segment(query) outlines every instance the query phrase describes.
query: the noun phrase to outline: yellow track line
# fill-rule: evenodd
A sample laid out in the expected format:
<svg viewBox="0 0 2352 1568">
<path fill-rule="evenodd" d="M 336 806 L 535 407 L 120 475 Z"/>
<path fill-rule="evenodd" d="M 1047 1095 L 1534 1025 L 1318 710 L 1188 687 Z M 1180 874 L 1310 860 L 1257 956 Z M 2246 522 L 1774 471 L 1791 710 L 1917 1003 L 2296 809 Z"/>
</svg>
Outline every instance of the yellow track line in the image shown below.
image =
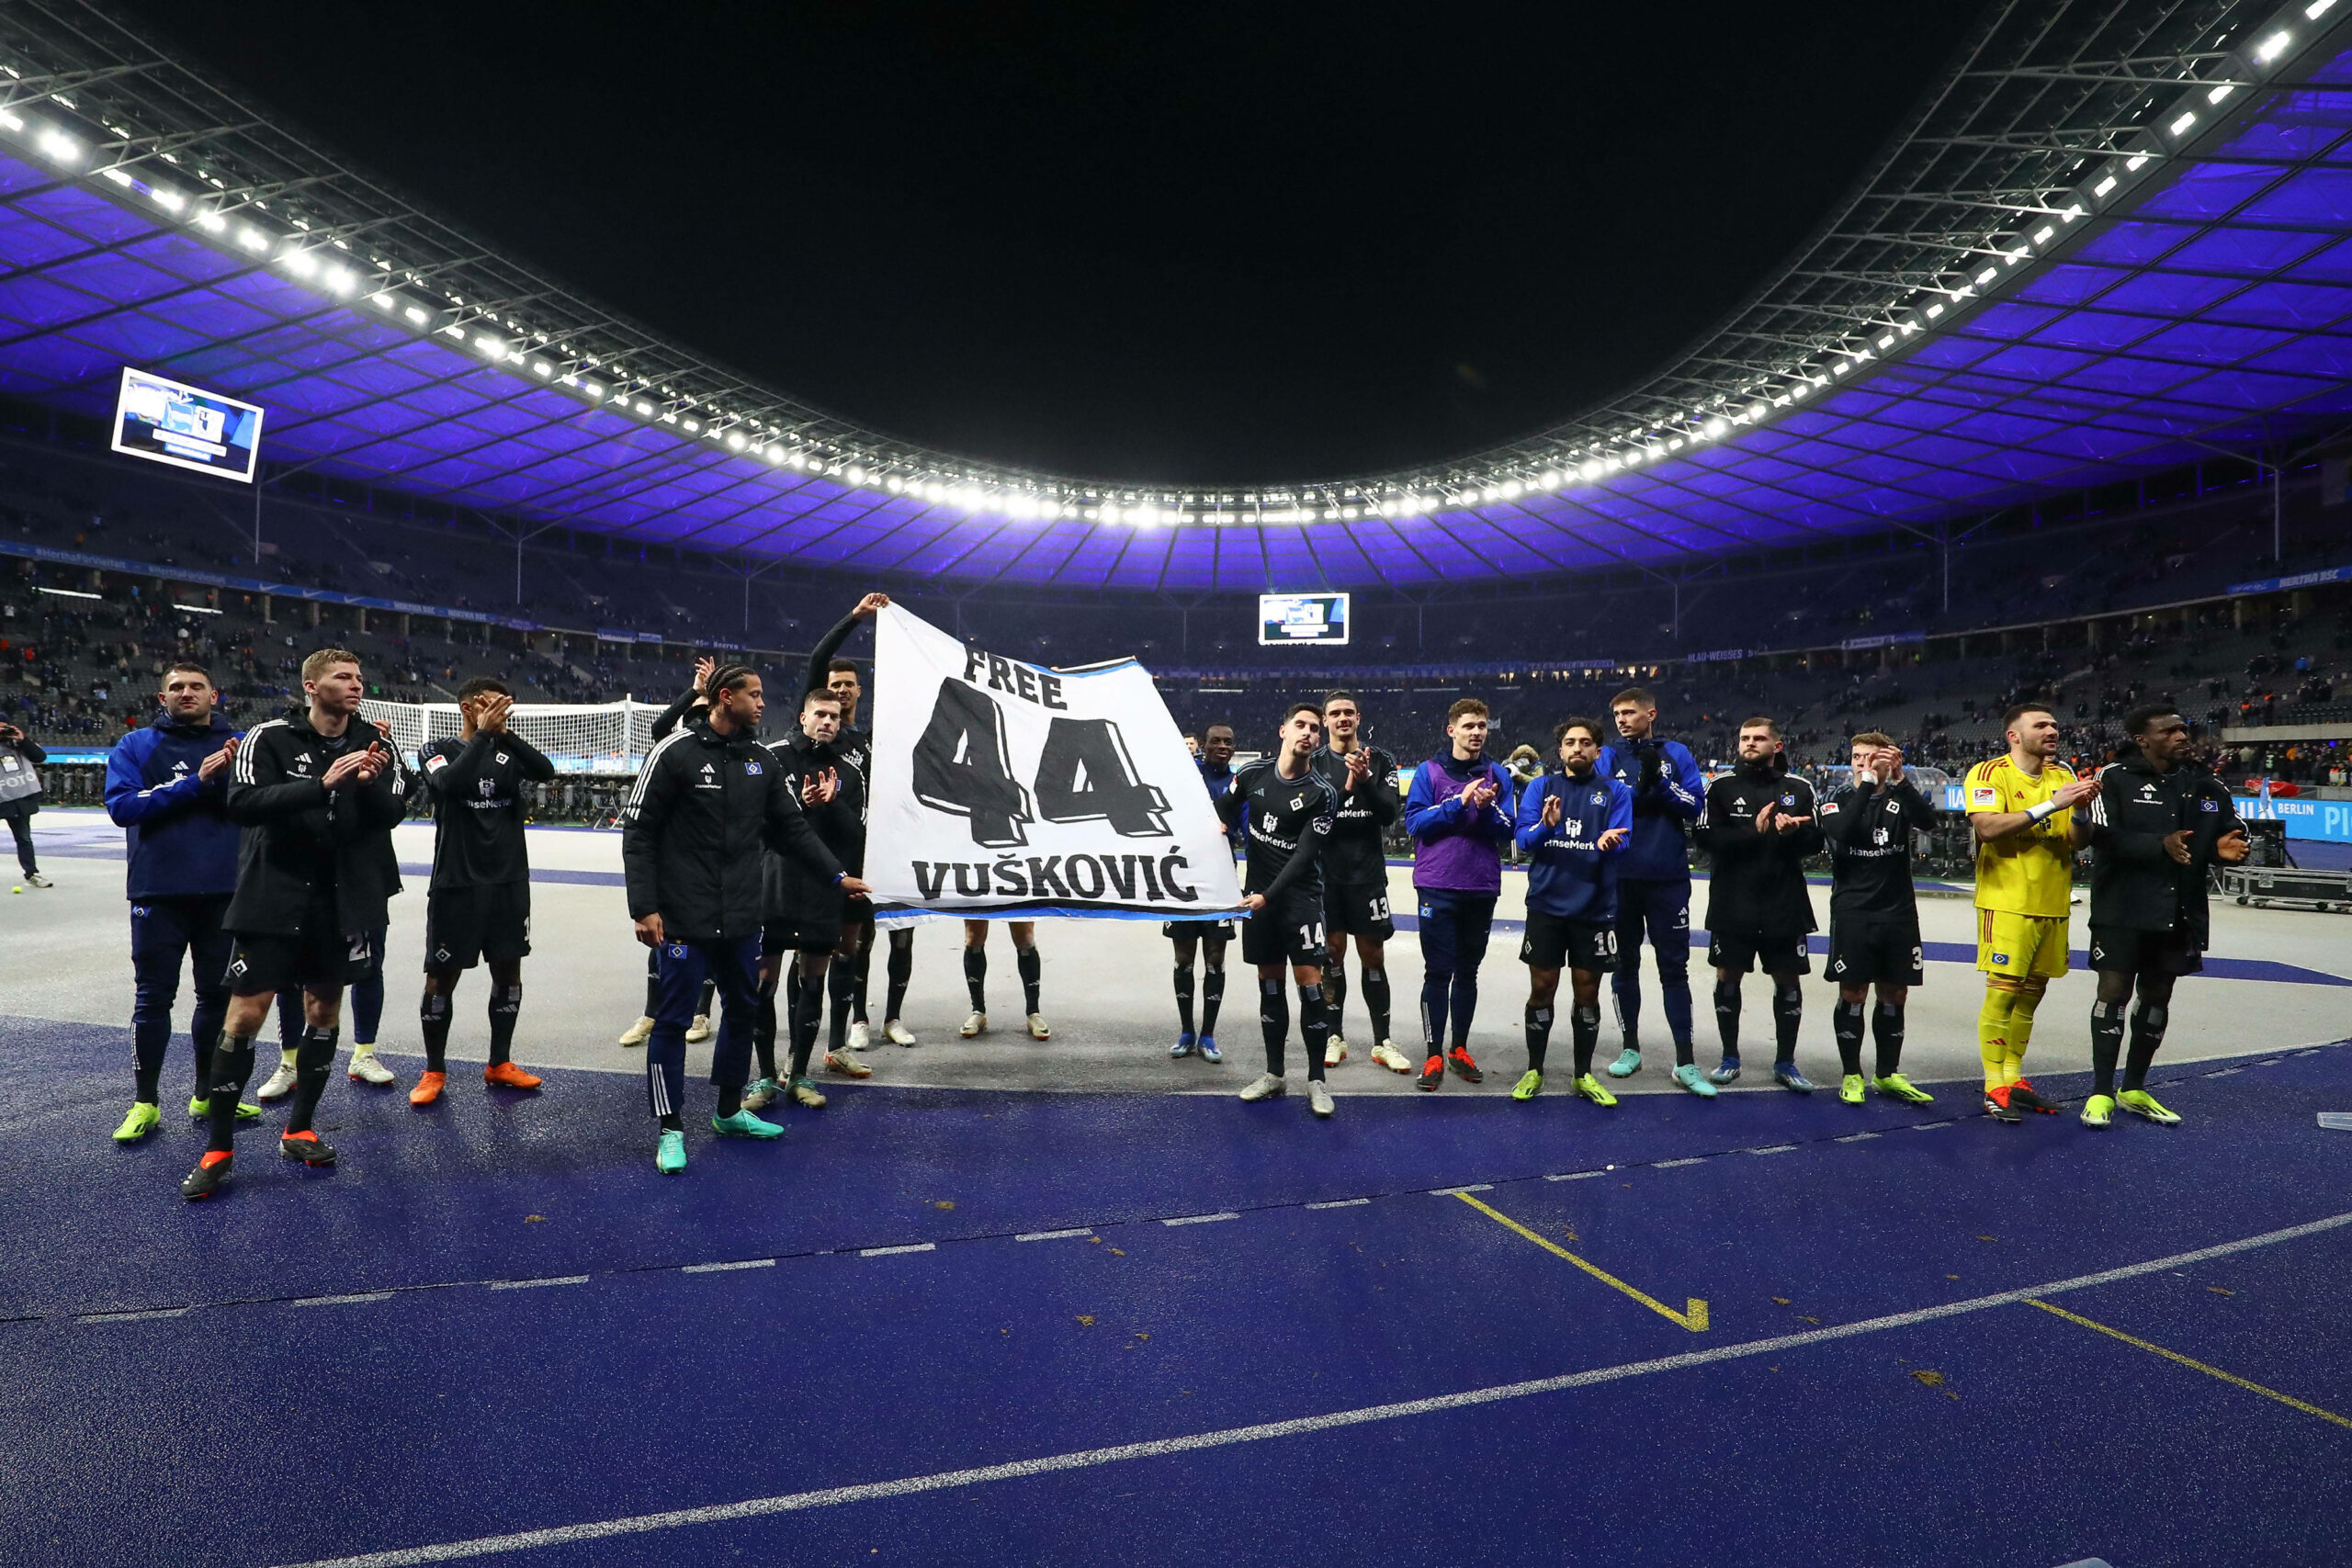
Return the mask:
<svg viewBox="0 0 2352 1568">
<path fill-rule="evenodd" d="M 2094 1321 L 2036 1298 L 2025 1297 L 2023 1303 L 2176 1362 L 2344 1427 L 2352 1428 L 2352 1420 L 2284 1393 Z"/>
<path fill-rule="evenodd" d="M 1687 1298 L 1687 1310 L 1679 1314 L 1656 1299 L 1561 1247 L 1466 1192 L 1457 1192 L 1453 1195 L 1509 1229 L 1569 1262 L 1598 1280 L 1693 1333 L 1705 1331 L 1709 1326 L 1708 1303 L 1699 1298 Z"/>
</svg>

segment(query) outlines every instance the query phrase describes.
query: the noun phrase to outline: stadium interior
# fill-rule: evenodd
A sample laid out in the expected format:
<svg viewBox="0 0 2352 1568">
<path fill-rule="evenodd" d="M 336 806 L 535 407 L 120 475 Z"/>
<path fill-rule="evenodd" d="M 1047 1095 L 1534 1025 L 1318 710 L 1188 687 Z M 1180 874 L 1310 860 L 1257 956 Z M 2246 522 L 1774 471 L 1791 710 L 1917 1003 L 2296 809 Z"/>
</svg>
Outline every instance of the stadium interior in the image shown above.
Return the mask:
<svg viewBox="0 0 2352 1568">
<path fill-rule="evenodd" d="M 2000 6 L 1862 183 L 1741 310 L 1639 387 L 1521 441 L 1425 468 L 1255 488 L 1114 484 L 930 450 L 815 410 L 570 291 L 273 118 L 262 94 L 165 54 L 103 6 L 40 0 L 0 30 L 0 718 L 42 748 L 39 882 L 0 897 L 0 1562 L 1310 1562 L 2338 1564 L 2352 1560 L 2352 1333 L 2335 1303 L 2352 1257 L 2352 5 Z M 1519 1103 L 1525 868 L 1507 865 L 1471 1047 L 1489 1069 L 1431 1096 L 1371 1061 L 1355 955 L 1334 1119 L 1234 1100 L 1260 1055 L 1255 982 L 1235 950 L 1224 1065 L 1172 1057 L 1168 945 L 1151 921 L 1054 917 L 1037 924 L 1049 1041 L 1023 1035 L 1012 944 L 991 940 L 996 1027 L 967 1039 L 963 931 L 943 908 L 916 927 L 907 1051 L 876 1043 L 774 1146 L 700 1141 L 680 1182 L 649 1160 L 642 1053 L 613 1043 L 640 1010 L 646 961 L 625 907 L 620 824 L 649 742 L 641 712 L 527 793 L 533 943 L 515 1050 L 544 1089 L 450 1093 L 432 1114 L 336 1072 L 320 1114 L 345 1154 L 331 1172 L 254 1159 L 225 1202 L 174 1195 L 205 1128 L 174 1114 L 190 1069 L 182 1012 L 155 1138 L 110 1144 L 132 1056 L 124 835 L 102 806 L 107 750 L 149 723 L 174 660 L 207 666 L 239 728 L 298 707 L 311 649 L 352 649 L 382 723 L 496 677 L 531 721 L 679 697 L 705 656 L 763 671 L 776 734 L 818 639 L 872 592 L 978 649 L 1050 671 L 1138 661 L 1183 733 L 1231 726 L 1245 757 L 1271 752 L 1291 705 L 1348 692 L 1407 781 L 1465 696 L 1490 705 L 1497 761 L 1641 686 L 1709 774 L 1729 769 L 1750 716 L 1778 719 L 1792 768 L 1826 791 L 1860 731 L 1885 731 L 1937 787 L 2005 750 L 2004 712 L 2045 702 L 2078 773 L 2117 758 L 2129 709 L 2171 706 L 2255 831 L 2250 864 L 2213 874 L 2211 956 L 2179 989 L 2153 1079 L 2184 1123 L 2079 1126 L 2094 1064 L 2085 885 L 2033 1043 L 2037 1081 L 2067 1112 L 2016 1128 L 1980 1115 L 1975 851 L 1954 787 L 1915 857 L 1925 979 L 1910 996 L 1905 1069 L 1933 1103 L 1791 1095 L 1755 1069 L 1770 987 L 1748 989 L 1749 1076 L 1701 1101 L 1666 1077 L 1656 971 L 1644 964 L 1651 1061 L 1609 1112 L 1556 1089 Z M 119 443 L 127 367 L 266 410 L 251 476 L 142 461 Z M 413 1081 L 434 800 L 420 789 L 391 838 L 404 884 L 382 953 L 384 1060 Z M 1424 974 L 1411 835 L 1387 841 L 1399 1032 Z M 1268 641 L 1261 594 L 1346 594 L 1343 643 Z M 1797 1059 L 1834 1086 L 1833 987 L 1813 975 Z M 1714 1061 L 1702 852 L 1690 918 L 1699 1061 Z M 465 981 L 450 1059 L 483 1063 L 482 981 Z M 1829 861 L 1805 873 L 1826 953 Z M 846 646 L 871 694 L 875 638 Z"/>
</svg>

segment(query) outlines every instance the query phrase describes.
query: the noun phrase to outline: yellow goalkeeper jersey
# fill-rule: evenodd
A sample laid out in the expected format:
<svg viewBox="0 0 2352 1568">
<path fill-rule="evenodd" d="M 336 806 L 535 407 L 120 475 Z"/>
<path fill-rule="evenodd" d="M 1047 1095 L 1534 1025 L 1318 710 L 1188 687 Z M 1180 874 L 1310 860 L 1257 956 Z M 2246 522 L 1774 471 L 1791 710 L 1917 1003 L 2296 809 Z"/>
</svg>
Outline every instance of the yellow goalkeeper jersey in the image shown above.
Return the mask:
<svg viewBox="0 0 2352 1568">
<path fill-rule="evenodd" d="M 2072 807 L 2057 811 L 2041 822 L 1997 840 L 1976 844 L 1975 908 L 2052 919 L 2068 916 L 2074 853 L 2069 837 Z M 1963 785 L 1963 804 L 1967 814 L 2022 812 L 2049 799 L 2075 778 L 2069 769 L 2053 761 L 2046 764 L 2039 776 L 2028 775 L 2007 755 L 1973 766 Z"/>
</svg>

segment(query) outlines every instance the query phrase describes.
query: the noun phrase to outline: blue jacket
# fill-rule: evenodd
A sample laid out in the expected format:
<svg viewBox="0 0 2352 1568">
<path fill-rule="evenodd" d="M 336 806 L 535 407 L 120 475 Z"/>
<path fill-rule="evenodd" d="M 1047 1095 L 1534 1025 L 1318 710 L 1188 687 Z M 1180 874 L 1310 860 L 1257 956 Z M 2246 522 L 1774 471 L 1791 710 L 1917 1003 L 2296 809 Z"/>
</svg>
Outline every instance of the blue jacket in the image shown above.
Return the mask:
<svg viewBox="0 0 2352 1568">
<path fill-rule="evenodd" d="M 1655 772 L 1638 754 L 1635 742 L 1621 741 L 1600 749 L 1594 771 L 1623 784 L 1632 795 L 1634 821 L 1629 851 L 1619 866 L 1619 876 L 1627 879 L 1689 882 L 1687 825 L 1700 817 L 1705 806 L 1706 780 L 1689 750 L 1680 742 L 1658 741 Z"/>
<path fill-rule="evenodd" d="M 1415 888 L 1497 895 L 1500 887 L 1500 846 L 1512 838 L 1515 784 L 1509 773 L 1488 759 L 1468 763 L 1454 760 L 1450 740 L 1442 750 L 1416 770 L 1405 807 L 1405 824 L 1418 843 L 1412 878 Z M 1468 812 L 1459 801 L 1459 794 L 1474 776 L 1483 776 L 1496 787 L 1495 800 L 1480 813 Z"/>
<path fill-rule="evenodd" d="M 208 783 L 198 776 L 199 764 L 238 732 L 222 721 L 202 728 L 175 724 L 160 712 L 149 728 L 127 734 L 108 753 L 104 796 L 109 818 L 126 829 L 129 857 L 126 896 L 132 900 L 177 896 L 229 896 L 236 887 L 240 829 L 225 814 L 226 768 Z"/>
<path fill-rule="evenodd" d="M 1517 844 L 1529 856 L 1527 906 L 1557 918 L 1600 923 L 1615 919 L 1618 866 L 1630 851 L 1631 836 L 1608 852 L 1598 848 L 1601 834 L 1611 829 L 1631 829 L 1634 824 L 1632 795 L 1623 784 L 1598 773 L 1580 782 L 1561 771 L 1555 771 L 1523 791 L 1517 808 Z M 1546 829 L 1542 820 L 1545 800 L 1555 797 L 1562 801 L 1562 818 L 1556 826 Z"/>
</svg>

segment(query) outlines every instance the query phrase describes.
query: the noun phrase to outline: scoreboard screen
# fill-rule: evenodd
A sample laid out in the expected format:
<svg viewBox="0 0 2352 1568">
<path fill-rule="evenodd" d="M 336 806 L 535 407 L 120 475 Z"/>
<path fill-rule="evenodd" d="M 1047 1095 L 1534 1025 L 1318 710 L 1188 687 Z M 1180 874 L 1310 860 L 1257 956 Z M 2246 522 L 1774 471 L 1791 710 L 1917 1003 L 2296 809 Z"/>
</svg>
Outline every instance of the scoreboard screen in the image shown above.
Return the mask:
<svg viewBox="0 0 2352 1568">
<path fill-rule="evenodd" d="M 1349 643 L 1349 594 L 1345 592 L 1261 594 L 1260 645 L 1311 643 L 1342 645 Z"/>
<path fill-rule="evenodd" d="M 114 451 L 249 482 L 254 479 L 263 410 L 257 406 L 128 367 L 123 367 L 112 446 Z"/>
</svg>

